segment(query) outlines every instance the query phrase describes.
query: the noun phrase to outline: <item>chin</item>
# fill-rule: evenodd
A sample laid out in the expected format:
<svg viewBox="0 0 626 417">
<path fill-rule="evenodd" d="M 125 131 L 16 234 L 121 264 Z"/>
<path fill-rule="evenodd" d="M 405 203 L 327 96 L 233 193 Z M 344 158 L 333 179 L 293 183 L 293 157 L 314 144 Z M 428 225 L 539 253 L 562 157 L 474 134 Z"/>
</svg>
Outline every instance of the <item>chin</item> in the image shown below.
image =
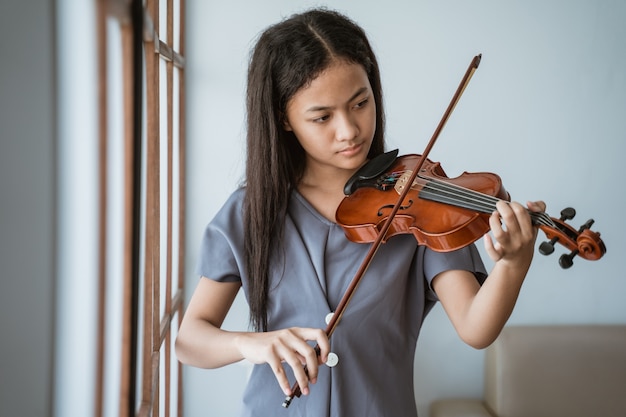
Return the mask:
<svg viewBox="0 0 626 417">
<path fill-rule="evenodd" d="M 346 170 L 353 172 L 357 171 L 360 168 L 368 162 L 367 155 L 362 155 L 364 156 L 359 156 L 358 158 L 354 158 L 349 161 L 346 162 L 342 167 Z"/>
</svg>

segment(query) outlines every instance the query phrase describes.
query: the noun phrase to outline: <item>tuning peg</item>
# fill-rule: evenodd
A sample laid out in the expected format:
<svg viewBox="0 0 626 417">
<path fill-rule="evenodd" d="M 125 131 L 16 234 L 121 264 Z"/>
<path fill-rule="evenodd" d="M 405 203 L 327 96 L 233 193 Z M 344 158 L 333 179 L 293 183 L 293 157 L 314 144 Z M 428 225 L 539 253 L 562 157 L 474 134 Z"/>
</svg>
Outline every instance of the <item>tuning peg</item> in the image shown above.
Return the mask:
<svg viewBox="0 0 626 417">
<path fill-rule="evenodd" d="M 590 219 L 582 225 L 579 229 L 579 234 L 583 232 L 584 230 L 588 229 L 592 228 L 591 227 L 594 223 L 594 219 Z"/>
<path fill-rule="evenodd" d="M 539 252 L 543 255 L 551 255 L 554 251 L 554 244 L 558 241 L 559 237 L 554 237 L 549 241 L 545 241 L 540 244 L 539 248 Z M 561 215 L 560 220 L 563 221 L 570 220 L 574 218 L 576 214 L 575 209 L 571 207 L 567 207 L 561 211 Z"/>
<path fill-rule="evenodd" d="M 539 252 L 543 255 L 549 255 L 554 252 L 554 244 L 558 241 L 558 237 L 554 237 L 549 241 L 545 241 L 540 244 L 539 248 Z"/>
<path fill-rule="evenodd" d="M 559 264 L 563 269 L 567 269 L 571 267 L 573 264 L 573 258 L 577 255 L 579 251 L 578 250 L 574 250 L 569 254 L 563 254 L 559 259 Z"/>
<path fill-rule="evenodd" d="M 559 237 L 554 237 L 549 241 L 545 241 L 540 244 L 539 248 L 539 252 L 543 255 L 551 255 L 554 251 L 554 244 L 558 241 Z M 559 220 L 564 221 L 570 220 L 574 218 L 576 214 L 576 210 L 571 207 L 567 207 L 560 212 L 561 216 Z"/>
<path fill-rule="evenodd" d="M 560 220 L 564 221 L 566 220 L 570 220 L 574 218 L 576 214 L 576 210 L 575 209 L 571 207 L 566 207 L 568 208 L 563 209 L 560 214 L 561 214 Z"/>
<path fill-rule="evenodd" d="M 576 249 L 569 254 L 562 255 L 559 259 L 559 263 L 562 268 L 566 269 L 570 268 L 573 264 L 573 260 L 578 254 L 580 250 Z M 594 219 L 590 219 L 582 225 L 581 225 L 578 231 L 579 234 L 588 229 L 590 229 L 594 222 Z M 543 243 L 540 247 L 540 252 L 542 249 Z M 553 245 L 556 242 L 549 242 Z M 544 242 L 546 245 L 547 248 L 548 242 Z M 552 250 L 555 248 L 552 245 Z M 554 241 L 556 239 L 551 239 Z M 546 249 L 544 246 L 544 250 Z"/>
</svg>

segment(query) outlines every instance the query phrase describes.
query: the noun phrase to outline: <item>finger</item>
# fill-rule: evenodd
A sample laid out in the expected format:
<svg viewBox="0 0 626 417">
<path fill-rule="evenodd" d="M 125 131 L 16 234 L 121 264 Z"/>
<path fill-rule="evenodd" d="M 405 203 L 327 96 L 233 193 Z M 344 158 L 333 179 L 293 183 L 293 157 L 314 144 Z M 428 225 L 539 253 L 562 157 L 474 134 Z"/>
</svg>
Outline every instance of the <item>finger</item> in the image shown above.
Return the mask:
<svg viewBox="0 0 626 417">
<path fill-rule="evenodd" d="M 330 343 L 326 332 L 320 329 L 314 329 L 314 338 L 309 340 L 315 340 L 317 344 L 317 350 L 316 354 L 319 356 L 315 359 L 320 363 L 324 363 L 328 360 L 328 355 L 330 352 Z"/>
<path fill-rule="evenodd" d="M 511 208 L 513 211 L 520 231 L 523 233 L 524 237 L 528 237 L 533 236 L 535 232 L 529 212 L 527 208 L 518 203 L 512 203 Z"/>
<path fill-rule="evenodd" d="M 529 201 L 528 200 L 527 205 L 528 210 L 534 213 L 545 213 L 546 209 L 546 203 L 542 201 Z M 534 223 L 533 225 L 533 237 L 536 238 L 538 233 L 538 227 L 534 227 L 535 225 Z"/>
<path fill-rule="evenodd" d="M 307 395 L 309 382 L 313 383 L 317 381 L 319 360 L 317 350 L 311 346 L 308 342 L 318 339 L 323 343 L 325 338 L 327 340 L 326 334 L 321 329 L 301 328 L 293 328 L 291 333 L 292 339 L 288 341 L 288 345 L 291 350 L 285 354 L 285 358 L 292 367 L 297 381 L 301 388 L 303 394 Z M 300 365 L 295 365 L 296 360 Z"/>
<path fill-rule="evenodd" d="M 493 262 L 497 262 L 498 261 L 502 258 L 502 254 L 500 252 L 495 246 L 493 240 L 489 234 L 484 235 L 484 246 L 486 251 L 488 255 L 492 260 Z"/>
<path fill-rule="evenodd" d="M 273 372 L 278 383 L 285 395 L 292 395 L 291 386 L 288 379 L 284 369 L 280 360 L 268 360 L 267 362 L 270 366 Z"/>
<path fill-rule="evenodd" d="M 519 219 L 520 213 L 520 206 L 525 213 L 525 209 L 517 203 L 513 202 L 499 201 L 496 205 L 497 210 L 500 215 L 502 223 L 504 224 L 504 228 L 510 233 L 517 233 L 520 229 Z"/>
<path fill-rule="evenodd" d="M 312 349 L 300 336 L 296 329 L 285 329 L 276 333 L 278 337 L 265 355 L 265 361 L 270 365 L 281 388 L 286 395 L 293 395 L 291 387 L 283 366 L 283 362 L 290 366 L 303 394 L 308 395 L 308 379 L 306 371 L 304 367 L 301 352 Z"/>
<path fill-rule="evenodd" d="M 528 209 L 534 212 L 545 212 L 546 210 L 546 203 L 542 201 L 528 201 L 527 204 Z"/>
<path fill-rule="evenodd" d="M 308 370 L 307 367 L 303 366 L 301 359 L 302 355 L 299 354 L 288 347 L 284 347 L 281 353 L 283 359 L 292 369 L 295 378 L 301 390 L 304 395 L 308 395 L 309 391 L 308 387 L 309 383 L 309 378 L 307 374 Z"/>
<path fill-rule="evenodd" d="M 330 345 L 326 333 L 320 329 L 303 328 L 297 330 L 301 338 L 308 341 L 316 341 L 317 343 L 316 348 L 311 348 L 309 344 L 304 343 L 298 351 L 302 358 L 308 369 L 308 375 L 310 382 L 315 383 L 318 375 L 318 366 L 322 363 L 326 362 L 330 349 Z"/>
<path fill-rule="evenodd" d="M 497 210 L 490 215 L 489 220 L 490 229 L 497 242 L 504 236 L 504 231 L 502 223 L 501 213 Z"/>
</svg>

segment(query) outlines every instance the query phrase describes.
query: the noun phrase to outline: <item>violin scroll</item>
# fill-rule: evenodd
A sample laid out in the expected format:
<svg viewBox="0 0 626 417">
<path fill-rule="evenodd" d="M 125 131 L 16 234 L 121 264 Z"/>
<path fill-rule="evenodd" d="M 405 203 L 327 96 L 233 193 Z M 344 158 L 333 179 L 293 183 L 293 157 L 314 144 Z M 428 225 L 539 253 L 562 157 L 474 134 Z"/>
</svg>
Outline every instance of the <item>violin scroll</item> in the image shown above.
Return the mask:
<svg viewBox="0 0 626 417">
<path fill-rule="evenodd" d="M 565 221 L 573 219 L 576 213 L 575 209 L 569 207 L 561 211 L 561 216 L 559 219 L 551 218 L 549 222 L 537 221 L 537 223 L 550 241 L 543 241 L 539 247 L 539 252 L 544 255 L 549 255 L 554 252 L 554 244 L 559 243 L 569 249 L 570 253 L 562 255 L 559 259 L 560 266 L 564 269 L 570 268 L 573 264 L 573 259 L 578 256 L 588 260 L 596 260 L 601 258 L 606 252 L 606 248 L 600 237 L 600 233 L 591 230 L 594 220 L 590 219 L 586 222 L 577 230 L 568 225 Z"/>
</svg>

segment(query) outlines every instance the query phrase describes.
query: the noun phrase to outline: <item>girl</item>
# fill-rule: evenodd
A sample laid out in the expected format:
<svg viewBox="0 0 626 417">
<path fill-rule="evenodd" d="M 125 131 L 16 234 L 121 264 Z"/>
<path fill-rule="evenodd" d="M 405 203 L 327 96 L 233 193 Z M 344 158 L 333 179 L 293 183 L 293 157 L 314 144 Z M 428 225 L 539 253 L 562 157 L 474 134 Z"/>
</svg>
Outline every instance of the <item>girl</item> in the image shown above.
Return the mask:
<svg viewBox="0 0 626 417">
<path fill-rule="evenodd" d="M 213 369 L 245 359 L 255 364 L 244 395 L 242 416 L 384 416 L 417 416 L 413 387 L 413 361 L 418 334 L 423 320 L 436 301 L 440 301 L 462 340 L 476 348 L 486 348 L 498 335 L 510 315 L 532 258 L 536 231 L 525 208 L 517 203 L 500 202 L 489 221 L 495 241 L 486 236 L 485 248 L 495 265 L 488 277 L 474 244 L 452 253 L 436 253 L 418 244 L 412 235 L 397 235 L 381 246 L 330 341 L 325 334 L 325 317 L 334 311 L 370 246 L 349 241 L 335 221 L 335 212 L 343 197 L 343 185 L 363 164 L 384 151 L 384 116 L 379 67 L 364 31 L 345 16 L 320 8 L 296 15 L 262 32 L 254 49 L 249 66 L 247 93 L 247 161 L 245 186 L 235 191 L 205 230 L 197 272 L 202 276 L 185 314 L 176 343 L 177 356 L 184 364 Z M 250 310 L 253 332 L 231 332 L 220 328 L 239 289 L 244 291 Z M 298 381 L 304 395 L 285 411 L 279 409 L 283 395 L 290 395 L 293 382 Z M 544 210 L 543 202 L 527 204 L 531 210 Z M 331 351 L 333 360 L 332 367 L 325 365 Z M 319 355 L 312 349 L 318 343 Z"/>
</svg>

